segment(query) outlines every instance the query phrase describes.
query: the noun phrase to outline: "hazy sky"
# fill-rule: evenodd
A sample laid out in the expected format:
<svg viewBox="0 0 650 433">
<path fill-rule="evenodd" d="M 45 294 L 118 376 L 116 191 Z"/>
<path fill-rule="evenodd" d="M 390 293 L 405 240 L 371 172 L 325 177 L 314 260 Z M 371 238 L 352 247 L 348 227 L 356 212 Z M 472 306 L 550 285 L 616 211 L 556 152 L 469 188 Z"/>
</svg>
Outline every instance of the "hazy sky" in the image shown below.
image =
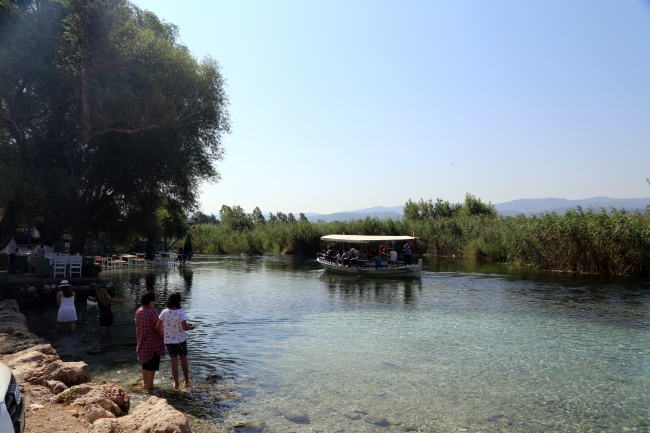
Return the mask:
<svg viewBox="0 0 650 433">
<path fill-rule="evenodd" d="M 223 181 L 203 187 L 202 211 L 215 212 L 224 204 L 240 205 L 250 212 L 257 205 L 265 212 L 331 212 L 403 204 L 407 199 L 434 198 L 461 201 L 467 191 L 494 203 L 521 198 L 583 198 L 601 195 L 622 198 L 650 196 L 650 118 L 650 2 L 641 0 L 525 1 L 419 1 L 303 0 L 299 1 L 135 0 L 136 4 L 179 26 L 181 39 L 197 57 L 211 56 L 221 63 L 231 101 L 232 133 L 225 138 L 226 158 L 219 166 Z"/>
</svg>

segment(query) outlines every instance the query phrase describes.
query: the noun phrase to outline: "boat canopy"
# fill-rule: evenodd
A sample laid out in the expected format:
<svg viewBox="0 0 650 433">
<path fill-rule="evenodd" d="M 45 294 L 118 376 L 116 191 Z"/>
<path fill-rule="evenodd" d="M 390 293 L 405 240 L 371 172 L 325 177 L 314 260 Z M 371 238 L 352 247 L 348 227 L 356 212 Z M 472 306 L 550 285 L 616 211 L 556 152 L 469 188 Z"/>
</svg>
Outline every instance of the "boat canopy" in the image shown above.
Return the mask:
<svg viewBox="0 0 650 433">
<path fill-rule="evenodd" d="M 411 241 L 416 239 L 416 237 L 410 236 L 376 236 L 354 235 L 329 235 L 321 237 L 321 241 L 337 242 L 358 243 L 382 242 L 393 241 Z"/>
</svg>

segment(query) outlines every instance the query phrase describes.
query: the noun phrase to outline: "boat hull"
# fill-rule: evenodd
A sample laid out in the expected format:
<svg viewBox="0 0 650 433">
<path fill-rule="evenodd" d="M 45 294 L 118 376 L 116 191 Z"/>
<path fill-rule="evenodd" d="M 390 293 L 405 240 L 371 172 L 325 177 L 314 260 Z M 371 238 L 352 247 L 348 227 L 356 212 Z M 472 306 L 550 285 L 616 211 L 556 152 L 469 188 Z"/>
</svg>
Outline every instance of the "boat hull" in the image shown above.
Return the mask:
<svg viewBox="0 0 650 433">
<path fill-rule="evenodd" d="M 325 271 L 337 274 L 355 276 L 360 276 L 378 278 L 421 278 L 422 261 L 420 258 L 417 265 L 401 266 L 377 269 L 373 266 L 361 267 L 346 267 L 331 263 L 328 261 L 318 258 L 317 260 L 325 270 Z"/>
</svg>

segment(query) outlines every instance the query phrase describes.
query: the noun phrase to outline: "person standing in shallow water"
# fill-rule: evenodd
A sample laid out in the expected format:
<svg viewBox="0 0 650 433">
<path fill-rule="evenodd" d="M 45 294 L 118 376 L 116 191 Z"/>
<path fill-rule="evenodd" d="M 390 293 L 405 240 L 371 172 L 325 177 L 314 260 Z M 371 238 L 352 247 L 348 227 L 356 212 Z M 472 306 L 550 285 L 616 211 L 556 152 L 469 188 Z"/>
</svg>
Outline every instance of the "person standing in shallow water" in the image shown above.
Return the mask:
<svg viewBox="0 0 650 433">
<path fill-rule="evenodd" d="M 117 299 L 113 299 L 109 294 L 106 288 L 102 287 L 98 291 L 97 297 L 88 296 L 88 299 L 93 302 L 97 302 L 100 314 L 99 320 L 100 330 L 101 334 L 106 334 L 110 329 L 113 323 L 113 313 L 111 307 L 112 302 L 126 302 L 128 301 Z"/>
<path fill-rule="evenodd" d="M 149 390 L 155 389 L 154 382 L 155 371 L 159 370 L 160 362 L 160 358 L 165 356 L 164 343 L 164 328 L 155 329 L 159 319 L 158 312 L 154 309 L 155 303 L 155 294 L 151 291 L 147 291 L 141 295 L 141 302 L 142 306 L 136 311 L 135 316 L 137 345 L 136 352 L 138 361 L 142 363 L 142 369 L 143 385 L 144 389 Z"/>
<path fill-rule="evenodd" d="M 173 389 L 179 390 L 178 356 L 180 357 L 184 378 L 184 387 L 189 387 L 189 378 L 187 358 L 187 337 L 185 331 L 187 331 L 195 329 L 195 324 L 189 325 L 186 322 L 187 318 L 185 312 L 181 307 L 181 295 L 178 291 L 169 295 L 166 309 L 162 311 L 157 322 L 156 329 L 160 329 L 164 326 L 165 332 L 164 341 L 171 358 L 172 370 L 174 381 L 174 385 Z"/>
<path fill-rule="evenodd" d="M 56 297 L 59 308 L 57 316 L 57 323 L 56 327 L 57 331 L 61 330 L 63 323 L 68 323 L 70 330 L 75 332 L 76 328 L 75 322 L 77 320 L 75 304 L 74 305 L 75 296 L 73 291 L 67 280 L 62 280 L 59 287 L 61 290 L 57 293 Z"/>
</svg>

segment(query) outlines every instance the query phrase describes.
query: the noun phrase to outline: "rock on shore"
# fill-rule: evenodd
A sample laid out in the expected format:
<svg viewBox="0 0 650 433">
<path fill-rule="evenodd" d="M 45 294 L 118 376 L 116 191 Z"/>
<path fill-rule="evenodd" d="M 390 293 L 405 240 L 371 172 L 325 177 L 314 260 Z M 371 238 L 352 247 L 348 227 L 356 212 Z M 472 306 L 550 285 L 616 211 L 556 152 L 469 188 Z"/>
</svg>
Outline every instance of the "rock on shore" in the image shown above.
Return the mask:
<svg viewBox="0 0 650 433">
<path fill-rule="evenodd" d="M 13 300 L 8 300 L 0 303 L 0 355 L 11 353 L 29 348 L 37 344 L 44 343 L 41 339 L 29 332 L 24 315 L 20 314 L 17 302 Z"/>
<path fill-rule="evenodd" d="M 106 418 L 100 419 L 93 423 L 92 433 L 190 433 L 191 431 L 186 417 L 180 412 L 168 405 L 165 399 L 154 397 L 150 397 L 147 401 L 136 407 L 130 415 L 117 419 L 112 419 Z"/>
<path fill-rule="evenodd" d="M 11 368 L 20 385 L 21 391 L 26 399 L 26 432 L 77 433 L 87 432 L 102 433 L 191 433 L 186 416 L 172 407 L 163 399 L 151 397 L 130 413 L 130 397 L 121 386 L 106 381 L 91 383 L 90 371 L 86 362 L 63 362 L 54 348 L 27 330 L 25 318 L 19 311 L 17 301 L 9 300 L 0 303 L 0 360 Z"/>
</svg>

